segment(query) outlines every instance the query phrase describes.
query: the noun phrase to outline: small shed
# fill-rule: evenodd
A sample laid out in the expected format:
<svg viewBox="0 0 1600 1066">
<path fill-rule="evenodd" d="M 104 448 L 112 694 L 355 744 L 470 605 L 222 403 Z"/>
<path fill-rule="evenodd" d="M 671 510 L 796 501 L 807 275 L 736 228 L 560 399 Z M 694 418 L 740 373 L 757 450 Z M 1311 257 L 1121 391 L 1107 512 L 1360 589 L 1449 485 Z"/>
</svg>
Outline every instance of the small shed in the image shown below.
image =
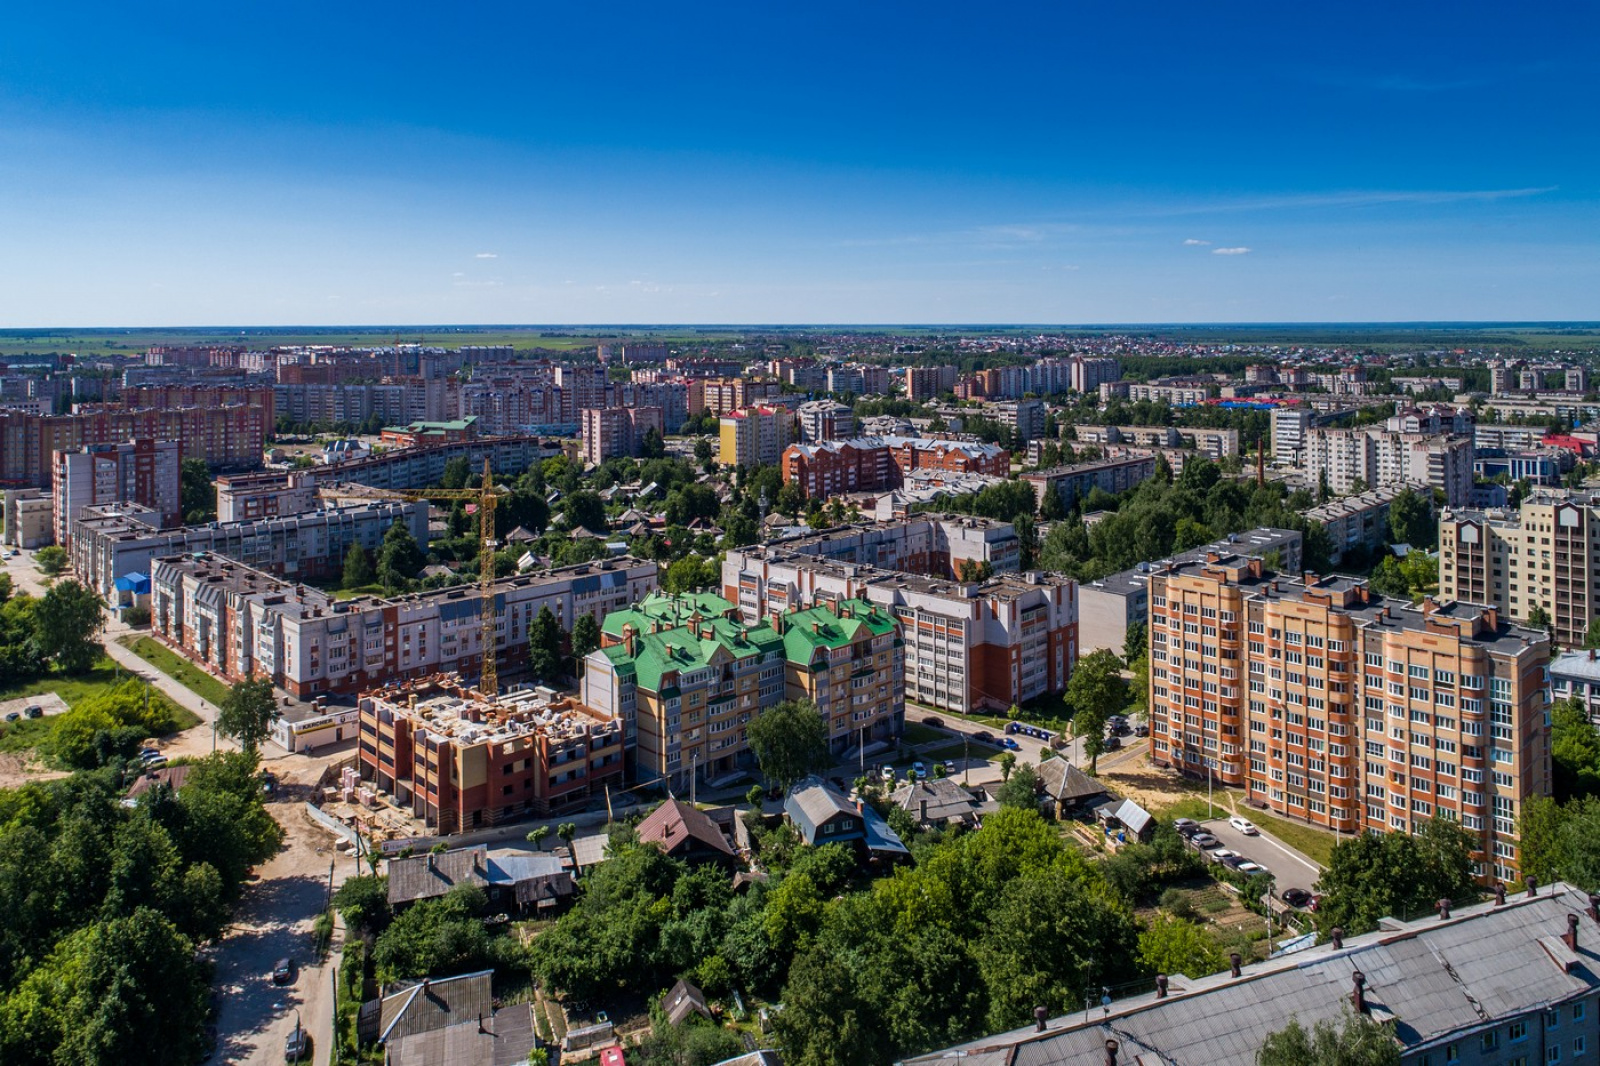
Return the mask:
<svg viewBox="0 0 1600 1066">
<path fill-rule="evenodd" d="M 704 994 L 699 988 L 681 979 L 662 997 L 662 1008 L 669 1022 L 674 1025 L 680 1025 L 690 1017 L 697 1014 L 709 1020 L 714 1020 L 713 1016 Z"/>
<path fill-rule="evenodd" d="M 1104 826 L 1108 834 L 1117 833 L 1125 840 L 1147 842 L 1155 828 L 1155 818 L 1132 800 L 1124 800 L 1119 804 L 1108 803 L 1096 809 L 1096 818 Z"/>
</svg>

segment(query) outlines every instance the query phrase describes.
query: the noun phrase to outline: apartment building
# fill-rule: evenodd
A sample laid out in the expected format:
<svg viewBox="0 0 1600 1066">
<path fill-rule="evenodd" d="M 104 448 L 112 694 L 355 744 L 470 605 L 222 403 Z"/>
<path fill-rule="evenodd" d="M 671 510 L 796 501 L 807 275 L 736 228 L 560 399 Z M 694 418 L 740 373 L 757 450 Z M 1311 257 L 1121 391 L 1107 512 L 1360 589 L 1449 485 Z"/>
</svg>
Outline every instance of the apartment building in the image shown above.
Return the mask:
<svg viewBox="0 0 1600 1066">
<path fill-rule="evenodd" d="M 1072 391 L 1082 394 L 1098 393 L 1101 385 L 1120 380 L 1121 376 L 1120 362 L 1113 358 L 1073 356 L 1070 360 L 1069 383 Z"/>
<path fill-rule="evenodd" d="M 959 376 L 958 368 L 951 365 L 932 367 L 910 367 L 906 369 L 905 380 L 907 398 L 915 402 L 924 402 L 937 399 L 947 393 L 952 392 Z"/>
<path fill-rule="evenodd" d="M 1520 511 L 1450 509 L 1440 517 L 1440 596 L 1493 605 L 1510 618 L 1526 620 L 1537 607 L 1549 618 L 1558 644 L 1580 647 L 1600 604 L 1600 496 L 1584 492 L 1541 491 L 1523 500 Z"/>
<path fill-rule="evenodd" d="M 1390 537 L 1390 507 L 1401 488 L 1391 486 L 1333 500 L 1304 513 L 1306 518 L 1323 526 L 1329 534 L 1331 543 L 1330 562 L 1334 565 L 1341 563 L 1347 553 L 1354 551 L 1372 553 L 1381 549 Z M 1298 568 L 1285 565 L 1290 572 Z"/>
<path fill-rule="evenodd" d="M 1557 656 L 1550 665 L 1551 693 L 1554 700 L 1577 699 L 1592 722 L 1600 722 L 1600 656 L 1594 649 L 1569 651 Z"/>
<path fill-rule="evenodd" d="M 429 590 L 388 598 L 364 596 L 340 601 L 310 586 L 297 585 L 214 553 L 204 552 L 158 558 L 152 565 L 152 632 L 160 639 L 226 680 L 259 675 L 301 699 L 336 692 L 361 692 L 378 685 L 450 670 L 475 675 L 481 664 L 480 592 L 472 585 Z M 497 581 L 494 590 L 500 677 L 512 677 L 527 664 L 529 627 L 546 606 L 566 631 L 581 613 L 600 619 L 639 600 L 657 587 L 656 563 L 623 557 L 515 576 Z"/>
<path fill-rule="evenodd" d="M 801 441 L 810 442 L 848 439 L 855 435 L 855 420 L 852 409 L 848 406 L 831 400 L 818 400 L 801 404 L 797 410 Z"/>
<path fill-rule="evenodd" d="M 1025 442 L 1045 437 L 1047 407 L 1041 399 L 1022 399 L 991 404 L 986 407 L 986 413 L 1018 439 Z"/>
<path fill-rule="evenodd" d="M 656 596 L 605 618 L 602 647 L 584 660 L 583 702 L 625 722 L 637 780 L 682 785 L 694 778 L 712 779 L 751 765 L 745 728 L 752 719 L 785 699 L 812 699 L 827 723 L 830 749 L 837 755 L 860 745 L 886 742 L 904 728 L 904 662 L 898 625 L 892 615 L 864 601 L 840 602 L 813 610 L 785 611 L 753 624 L 740 619 L 734 605 L 716 595 L 703 593 L 677 597 Z"/>
<path fill-rule="evenodd" d="M 787 408 L 758 405 L 739 409 L 723 416 L 720 423 L 720 462 L 726 466 L 780 465 L 785 450 L 793 441 L 794 415 Z"/>
<path fill-rule="evenodd" d="M 856 523 L 834 527 L 812 535 L 783 541 L 782 547 L 787 551 L 832 560 L 941 578 L 954 578 L 973 567 L 993 574 L 1018 570 L 1021 547 L 1012 523 L 973 516 L 930 513 L 921 513 L 898 520 Z"/>
<path fill-rule="evenodd" d="M 122 393 L 117 405 L 129 410 L 160 410 L 190 408 L 210 409 L 240 406 L 257 406 L 263 408 L 266 422 L 270 427 L 275 421 L 275 395 L 272 386 L 263 384 L 244 384 L 237 381 L 212 384 L 195 382 L 152 384 L 126 388 Z"/>
<path fill-rule="evenodd" d="M 39 489 L 7 489 L 4 494 L 4 543 L 9 546 L 31 550 L 52 544 L 54 535 L 54 501 L 52 495 Z"/>
<path fill-rule="evenodd" d="M 1049 1017 L 1047 1011 L 1033 1024 L 904 1060 L 900 1066 L 948 1066 L 955 1062 L 1002 1066 L 1255 1066 L 1265 1041 L 1296 1021 L 1308 1032 L 1327 1023 L 1338 1030 L 1353 1014 L 1373 1022 L 1398 1021 L 1392 1028 L 1401 1066 L 1575 1066 L 1592 1063 L 1600 1040 L 1600 978 L 1589 963 L 1600 928 L 1588 892 L 1557 882 L 1465 906 L 1445 906 L 1438 914 L 1385 916 L 1371 933 L 1347 937 L 1337 930 L 1329 941 L 1245 964 L 1244 960 L 1208 976 L 1159 975 L 1153 989 L 1121 990 L 1100 1009 Z"/>
<path fill-rule="evenodd" d="M 659 435 L 664 433 L 663 414 L 660 408 L 652 407 L 633 408 L 612 407 L 599 409 L 591 408 L 582 411 L 582 452 L 584 461 L 598 465 L 613 457 L 637 458 L 645 438 L 652 428 Z"/>
<path fill-rule="evenodd" d="M 889 436 L 801 444 L 788 447 L 782 457 L 784 479 L 801 485 L 808 497 L 825 499 L 835 495 L 901 486 L 914 470 L 938 470 L 953 474 L 980 474 L 1002 478 L 1009 474 L 1010 453 L 998 446 L 976 442 Z"/>
<path fill-rule="evenodd" d="M 1237 429 L 1217 429 L 1159 426 L 1103 426 L 1079 424 L 1071 427 L 1077 444 L 1102 447 L 1122 445 L 1145 448 L 1192 448 L 1213 459 L 1240 454 L 1239 436 Z"/>
<path fill-rule="evenodd" d="M 1020 477 L 1034 488 L 1038 504 L 1042 507 L 1047 494 L 1054 493 L 1059 496 L 1064 507 L 1069 510 L 1077 500 L 1088 495 L 1095 487 L 1112 494 L 1127 491 L 1154 474 L 1155 457 L 1146 455 L 1121 457 L 1085 463 L 1064 465 L 1042 471 L 1025 472 Z"/>
<path fill-rule="evenodd" d="M 963 581 L 866 563 L 850 557 L 798 551 L 787 545 L 781 548 L 754 547 L 728 552 L 723 563 L 724 596 L 737 603 L 741 619 L 752 624 L 773 614 L 843 600 L 864 599 L 895 615 L 905 639 L 905 697 L 921 704 L 960 713 L 1003 709 L 1039 696 L 1063 691 L 1078 656 L 1078 598 L 1074 580 L 1044 572 L 1002 573 L 984 580 Z"/>
<path fill-rule="evenodd" d="M 1405 484 L 1423 485 L 1442 491 L 1449 506 L 1464 506 L 1470 503 L 1473 483 L 1474 444 L 1471 436 L 1415 434 L 1370 427 L 1346 429 L 1317 428 L 1308 432 L 1302 462 L 1309 479 L 1318 483 L 1324 476 L 1333 492 L 1344 495 L 1362 488 L 1397 486 Z"/>
<path fill-rule="evenodd" d="M 692 415 L 708 412 L 721 418 L 744 408 L 763 405 L 766 401 L 777 399 L 782 393 L 781 384 L 776 381 L 735 377 L 721 378 L 697 378 L 689 379 L 687 399 L 688 412 Z"/>
<path fill-rule="evenodd" d="M 238 470 L 260 467 L 268 424 L 266 407 L 237 404 L 220 406 L 129 409 L 104 405 L 88 405 L 69 415 L 36 415 L 0 408 L 0 482 L 15 487 L 51 487 L 55 451 L 77 451 L 87 445 L 112 444 L 138 439 L 177 441 L 183 459 L 202 459 L 215 469 Z"/>
<path fill-rule="evenodd" d="M 515 689 L 491 701 L 453 675 L 444 674 L 391 685 L 364 694 L 359 701 L 358 767 L 363 780 L 375 783 L 432 830 L 444 835 L 530 817 L 582 809 L 589 801 L 623 785 L 623 723 L 546 689 Z"/>
<path fill-rule="evenodd" d="M 849 394 L 859 396 L 883 396 L 889 393 L 889 373 L 886 367 L 861 364 L 848 364 L 831 366 L 827 372 L 827 391 L 837 394 Z"/>
<path fill-rule="evenodd" d="M 156 512 L 163 529 L 181 524 L 181 452 L 178 442 L 143 439 L 113 444 L 88 445 L 77 451 L 55 453 L 52 486 L 54 505 L 55 543 L 70 550 L 73 524 L 86 508 L 122 502 L 138 503 Z"/>
<path fill-rule="evenodd" d="M 412 377 L 378 382 L 318 381 L 286 382 L 282 380 L 270 389 L 276 415 L 299 425 L 360 425 L 371 418 L 388 425 L 402 425 L 417 421 L 443 421 L 461 417 L 462 386 L 453 379 L 430 379 Z"/>
<path fill-rule="evenodd" d="M 1080 655 L 1105 648 L 1123 655 L 1130 628 L 1148 623 L 1149 589 L 1152 574 L 1162 571 L 1169 563 L 1193 563 L 1211 554 L 1232 554 L 1275 562 L 1276 568 L 1292 573 L 1301 569 L 1303 538 L 1298 531 L 1263 527 L 1226 537 L 1212 544 L 1181 553 L 1168 560 L 1141 563 L 1131 569 L 1080 585 Z"/>
<path fill-rule="evenodd" d="M 1381 599 L 1363 582 L 1343 577 L 1284 579 L 1242 556 L 1216 554 L 1152 575 L 1150 590 L 1150 717 L 1153 760 L 1248 790 L 1251 803 L 1337 831 L 1409 831 L 1436 814 L 1457 821 L 1475 837 L 1474 868 L 1481 878 L 1515 882 L 1520 875 L 1517 822 L 1527 799 L 1549 794 L 1551 784 L 1547 679 L 1550 646 L 1544 634 L 1508 625 L 1495 607 L 1425 600 L 1421 607 Z"/>
</svg>

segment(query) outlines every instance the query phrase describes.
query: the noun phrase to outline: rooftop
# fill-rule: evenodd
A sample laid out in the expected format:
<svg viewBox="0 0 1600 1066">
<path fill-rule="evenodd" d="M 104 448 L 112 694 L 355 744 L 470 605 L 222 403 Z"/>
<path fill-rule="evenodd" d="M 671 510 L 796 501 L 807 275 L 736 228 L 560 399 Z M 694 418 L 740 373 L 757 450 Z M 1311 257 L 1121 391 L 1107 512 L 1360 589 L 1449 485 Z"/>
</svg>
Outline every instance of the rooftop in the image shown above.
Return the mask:
<svg viewBox="0 0 1600 1066">
<path fill-rule="evenodd" d="M 1137 566 L 1090 583 L 1086 587 L 1113 594 L 1128 595 L 1147 588 L 1151 574 L 1171 566 L 1198 562 L 1205 559 L 1208 553 L 1262 557 L 1273 551 L 1301 541 L 1301 535 L 1296 531 L 1262 527 L 1256 529 L 1228 536 L 1211 544 L 1178 554 L 1166 560 L 1142 563 Z"/>
<path fill-rule="evenodd" d="M 541 735 L 559 743 L 620 731 L 620 722 L 542 687 L 513 689 L 491 703 L 453 674 L 442 674 L 392 684 L 365 694 L 362 701 L 397 717 L 412 719 L 428 733 L 466 744 L 496 744 Z"/>
</svg>

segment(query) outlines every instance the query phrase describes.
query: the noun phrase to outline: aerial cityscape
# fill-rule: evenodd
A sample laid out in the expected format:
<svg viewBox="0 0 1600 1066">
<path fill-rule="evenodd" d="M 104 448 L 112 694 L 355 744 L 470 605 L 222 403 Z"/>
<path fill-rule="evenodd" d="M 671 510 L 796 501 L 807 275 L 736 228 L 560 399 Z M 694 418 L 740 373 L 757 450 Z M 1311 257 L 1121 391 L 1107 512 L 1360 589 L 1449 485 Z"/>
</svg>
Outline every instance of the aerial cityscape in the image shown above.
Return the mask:
<svg viewBox="0 0 1600 1066">
<path fill-rule="evenodd" d="M 0 896 L 0 1063 L 28 1066 L 343 1063 L 422 1066 L 1523 1066 L 1600 1062 L 1600 236 L 1592 143 L 1594 10 L 1186 9 L 731 7 L 215 9 L 183 4 L 16 12 L 0 50 Z"/>
</svg>

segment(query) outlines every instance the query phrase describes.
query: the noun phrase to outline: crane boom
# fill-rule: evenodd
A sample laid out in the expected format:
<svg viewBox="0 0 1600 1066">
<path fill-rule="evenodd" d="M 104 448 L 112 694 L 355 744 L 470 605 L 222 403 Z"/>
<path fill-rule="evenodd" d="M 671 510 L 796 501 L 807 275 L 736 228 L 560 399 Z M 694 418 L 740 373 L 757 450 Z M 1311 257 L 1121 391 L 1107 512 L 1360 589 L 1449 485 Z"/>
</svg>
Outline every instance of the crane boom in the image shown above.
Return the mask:
<svg viewBox="0 0 1600 1066">
<path fill-rule="evenodd" d="M 493 482 L 490 460 L 485 456 L 481 488 L 408 490 L 397 493 L 409 502 L 436 499 L 471 501 L 478 506 L 479 538 L 480 649 L 481 661 L 479 689 L 482 697 L 493 702 L 498 696 L 498 633 L 494 599 L 495 565 L 493 549 L 496 545 L 494 513 L 498 497 Z"/>
</svg>

